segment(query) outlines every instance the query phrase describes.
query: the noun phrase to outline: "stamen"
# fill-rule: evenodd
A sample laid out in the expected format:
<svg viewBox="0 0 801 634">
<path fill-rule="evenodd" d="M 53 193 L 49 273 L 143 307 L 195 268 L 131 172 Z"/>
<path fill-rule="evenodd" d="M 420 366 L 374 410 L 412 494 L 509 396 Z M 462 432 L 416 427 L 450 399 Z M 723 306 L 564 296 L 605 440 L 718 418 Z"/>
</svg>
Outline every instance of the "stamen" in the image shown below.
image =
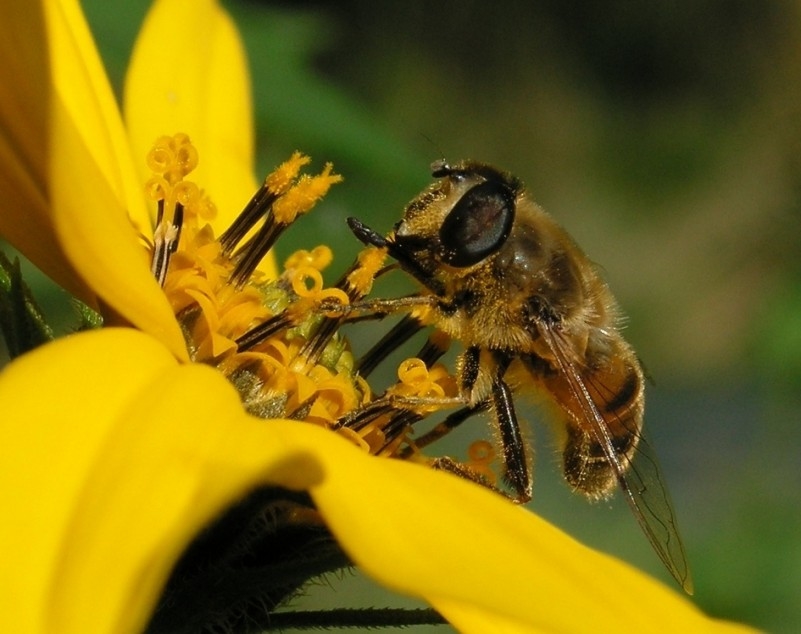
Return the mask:
<svg viewBox="0 0 801 634">
<path fill-rule="evenodd" d="M 356 410 L 350 412 L 345 416 L 341 417 L 333 427 L 333 429 L 348 428 L 356 431 L 360 431 L 383 416 L 391 413 L 394 411 L 399 412 L 403 410 L 397 410 L 387 397 L 382 399 L 377 399 Z"/>
<path fill-rule="evenodd" d="M 450 339 L 447 334 L 441 331 L 434 331 L 415 357 L 419 359 L 425 363 L 426 367 L 431 367 L 447 352 L 450 346 Z"/>
<path fill-rule="evenodd" d="M 194 183 L 182 180 L 198 165 L 198 154 L 186 134 L 177 134 L 173 136 L 163 136 L 158 139 L 148 154 L 147 163 L 153 174 L 145 185 L 146 196 L 157 203 L 157 222 L 153 238 L 153 252 L 151 258 L 151 271 L 159 284 L 164 286 L 171 258 L 178 248 L 185 211 L 191 207 L 196 214 L 202 206 L 208 214 L 208 205 L 201 204 L 202 196 L 199 189 Z"/>
<path fill-rule="evenodd" d="M 361 376 L 365 377 L 369 376 L 381 362 L 423 328 L 419 313 L 414 312 L 406 315 L 358 360 L 357 367 Z M 435 331 L 428 339 L 416 356 L 424 362 L 427 367 L 431 366 L 446 353 L 450 346 L 450 341 L 447 335 L 440 331 Z"/>
<path fill-rule="evenodd" d="M 407 314 L 397 323 L 372 347 L 356 362 L 361 376 L 368 377 L 378 365 L 391 353 L 422 329 L 423 325 L 415 318 L 411 314 Z"/>
<path fill-rule="evenodd" d="M 172 136 L 165 135 L 158 138 L 151 149 L 146 158 L 148 168 L 153 172 L 160 175 L 171 185 L 178 183 L 198 166 L 199 156 L 196 149 L 186 134 L 179 133 Z"/>
<path fill-rule="evenodd" d="M 328 165 L 316 176 L 300 174 L 311 159 L 297 152 L 266 178 L 240 215 L 218 240 L 210 224 L 199 222 L 214 215 L 214 207 L 196 184 L 186 179 L 198 163 L 197 153 L 186 135 L 159 138 L 147 158 L 152 174 L 146 185 L 147 196 L 156 203 L 157 220 L 152 243 L 152 271 L 167 296 L 186 339 L 192 361 L 212 365 L 233 383 L 248 413 L 265 418 L 293 418 L 338 432 L 371 454 L 425 461 L 420 449 L 488 405 L 464 408 L 454 379 L 437 361 L 450 346 L 446 335 L 431 335 L 414 358 L 400 364 L 397 383 L 376 399 L 364 377 L 392 351 L 421 329 L 430 308 L 418 295 L 383 303 L 365 301 L 377 276 L 398 266 L 384 266 L 388 247 L 368 245 L 334 286 L 326 286 L 321 271 L 333 261 L 330 248 L 323 246 L 295 253 L 286 261 L 283 274 L 272 281 L 254 274 L 260 261 L 297 217 L 309 211 L 340 177 Z M 363 358 L 359 376 L 347 340 L 340 334 L 341 326 L 361 319 L 385 315 L 403 307 L 412 311 Z M 413 436 L 415 426 L 434 411 L 456 406 L 462 407 L 416 441 Z M 481 463 L 481 456 L 471 457 L 472 462 Z"/>
<path fill-rule="evenodd" d="M 421 359 L 413 358 L 402 362 L 398 369 L 398 382 L 388 390 L 384 396 L 369 403 L 339 420 L 335 428 L 344 427 L 358 433 L 365 438 L 375 430 L 382 441 L 370 451 L 376 455 L 388 455 L 409 457 L 419 452 L 418 443 L 411 439 L 410 434 L 415 424 L 424 419 L 427 414 L 436 409 L 444 401 L 451 401 L 456 393 L 456 382 L 441 364 L 429 369 Z M 401 451 L 399 447 L 406 445 Z"/>
<path fill-rule="evenodd" d="M 415 424 L 421 421 L 425 417 L 421 414 L 410 410 L 397 410 L 382 429 L 386 441 L 375 451 L 376 455 L 392 454 L 396 453 L 398 445 L 404 440 Z M 416 445 L 409 440 L 410 447 Z"/>
<path fill-rule="evenodd" d="M 221 236 L 219 240 L 221 244 L 223 254 L 230 256 L 237 244 L 268 210 L 278 195 L 268 189 L 265 184 L 257 191 L 240 214 L 231 225 Z"/>
<path fill-rule="evenodd" d="M 417 449 L 422 449 L 444 437 L 449 433 L 471 417 L 489 409 L 489 401 L 484 401 L 475 406 L 465 407 L 452 413 L 428 432 L 417 439 L 415 444 Z M 409 453 L 405 452 L 400 455 L 401 459 L 408 457 Z"/>
<path fill-rule="evenodd" d="M 299 250 L 292 254 L 285 262 L 284 267 L 286 271 L 292 271 L 304 267 L 310 267 L 315 269 L 321 271 L 328 267 L 333 259 L 333 254 L 329 246 L 323 245 L 318 245 L 310 251 L 306 250 Z"/>
<path fill-rule="evenodd" d="M 294 325 L 288 311 L 284 311 L 250 330 L 235 340 L 239 351 L 243 352 L 251 349 L 263 342 L 272 336 Z"/>
<path fill-rule="evenodd" d="M 315 302 L 320 303 L 331 296 L 321 291 L 323 285 L 322 276 L 311 271 L 319 272 L 331 263 L 333 256 L 330 248 L 324 245 L 319 245 L 310 251 L 300 250 L 291 255 L 284 264 L 285 273 L 275 284 L 293 292 L 300 298 L 292 304 L 291 309 L 285 308 L 279 313 L 247 331 L 236 340 L 239 350 L 243 352 L 257 346 L 279 332 L 297 326 L 307 320 L 318 309 Z M 313 280 L 311 289 L 305 284 L 309 279 Z M 313 295 L 317 295 L 318 299 L 314 300 Z"/>
<path fill-rule="evenodd" d="M 413 358 L 403 361 L 398 368 L 398 383 L 389 389 L 388 393 L 400 401 L 419 403 L 420 411 L 427 410 L 426 400 L 435 401 L 455 397 L 458 393 L 454 380 L 441 364 L 429 369 L 423 361 L 417 358 Z"/>
<path fill-rule="evenodd" d="M 376 275 L 383 265 L 386 254 L 386 250 L 373 247 L 367 247 L 358 255 L 356 260 L 349 270 L 339 281 L 335 288 L 340 292 L 339 305 L 344 306 L 362 299 L 369 293 Z M 327 316 L 306 343 L 300 354 L 307 362 L 316 363 L 320 355 L 346 319 L 347 314 L 343 312 L 334 316 Z"/>
<path fill-rule="evenodd" d="M 177 250 L 183 219 L 183 205 L 177 203 L 175 207 L 172 222 L 165 222 L 162 215 L 162 220 L 155 229 L 153 240 L 153 252 L 151 262 L 151 271 L 160 286 L 164 286 L 171 256 Z M 163 211 L 163 205 L 159 205 L 159 211 Z"/>
<path fill-rule="evenodd" d="M 230 256 L 246 234 L 254 228 L 260 219 L 264 218 L 263 224 L 257 231 L 233 256 L 237 262 L 229 280 L 238 288 L 244 285 L 258 265 L 280 236 L 299 216 L 308 212 L 327 192 L 330 186 L 341 181 L 343 177 L 331 173 L 333 168 L 329 162 L 318 176 L 299 175 L 300 169 L 311 160 L 297 151 L 291 158 L 267 177 L 260 188 L 233 224 L 220 238 L 224 254 Z"/>
</svg>

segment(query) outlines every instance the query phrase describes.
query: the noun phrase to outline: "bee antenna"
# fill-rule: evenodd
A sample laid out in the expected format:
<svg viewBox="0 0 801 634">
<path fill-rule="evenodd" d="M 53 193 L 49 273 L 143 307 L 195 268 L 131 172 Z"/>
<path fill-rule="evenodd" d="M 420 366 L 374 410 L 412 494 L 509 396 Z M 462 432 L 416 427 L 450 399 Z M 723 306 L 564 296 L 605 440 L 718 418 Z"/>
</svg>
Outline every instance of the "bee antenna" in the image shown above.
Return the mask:
<svg viewBox="0 0 801 634">
<path fill-rule="evenodd" d="M 426 134 L 419 130 L 418 134 L 429 143 L 440 156 L 444 157 L 444 153 L 442 150 L 441 146 L 430 137 Z M 444 158 L 442 159 L 444 162 Z"/>
</svg>

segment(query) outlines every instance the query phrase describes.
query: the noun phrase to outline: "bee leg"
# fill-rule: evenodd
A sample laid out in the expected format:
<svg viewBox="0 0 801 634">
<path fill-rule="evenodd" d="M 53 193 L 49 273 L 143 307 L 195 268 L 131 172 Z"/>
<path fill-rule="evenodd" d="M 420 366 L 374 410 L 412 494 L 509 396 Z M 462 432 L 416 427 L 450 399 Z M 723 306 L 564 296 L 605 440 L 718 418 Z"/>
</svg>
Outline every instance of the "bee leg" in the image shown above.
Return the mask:
<svg viewBox="0 0 801 634">
<path fill-rule="evenodd" d="M 478 379 L 480 368 L 480 349 L 476 346 L 470 346 L 462 355 L 460 371 L 460 386 L 463 394 L 467 395 L 467 400 L 471 400 L 473 389 Z"/>
<path fill-rule="evenodd" d="M 482 475 L 474 471 L 469 467 L 458 462 L 449 457 L 445 456 L 436 459 L 432 461 L 431 466 L 436 469 L 448 472 L 475 483 L 502 495 L 509 497 L 505 492 L 494 485 L 486 478 Z"/>
<path fill-rule="evenodd" d="M 433 461 L 433 467 L 459 475 L 502 494 L 517 503 L 527 503 L 532 497 L 532 482 L 530 466 L 515 410 L 511 390 L 502 378 L 513 357 L 499 352 L 494 353 L 496 367 L 490 397 L 473 404 L 469 404 L 480 373 L 480 348 L 471 345 L 463 354 L 460 372 L 460 384 L 463 399 L 468 405 L 452 413 L 435 427 L 415 441 L 415 447 L 420 449 L 440 439 L 474 415 L 492 408 L 500 438 L 504 468 L 503 479 L 512 490 L 510 494 L 492 485 L 484 478 L 467 467 L 446 456 Z M 407 404 L 415 404 L 409 398 Z"/>
<path fill-rule="evenodd" d="M 437 300 L 434 296 L 414 294 L 402 297 L 387 299 L 365 299 L 346 304 L 341 303 L 339 299 L 327 299 L 320 302 L 319 308 L 321 312 L 338 314 L 345 319 L 345 323 L 352 323 L 368 319 L 382 319 L 388 315 L 405 310 L 409 311 L 419 308 L 424 308 L 436 305 Z"/>
<path fill-rule="evenodd" d="M 506 491 L 496 486 L 485 477 L 467 466 L 447 456 L 434 459 L 431 464 L 433 468 L 448 472 L 480 485 L 516 502 L 521 503 L 527 501 L 532 496 L 529 489 L 527 499 L 516 489 L 516 495 L 511 495 Z M 419 450 L 445 436 L 474 415 L 486 411 L 491 407 L 489 399 L 472 406 L 467 406 L 451 414 L 430 431 L 419 438 L 415 442 L 415 447 Z"/>
<path fill-rule="evenodd" d="M 504 479 L 515 493 L 514 501 L 521 503 L 529 502 L 532 497 L 532 479 L 524 442 L 521 433 L 514 406 L 511 390 L 503 380 L 502 376 L 511 360 L 505 356 L 500 359 L 499 370 L 493 382 L 492 389 L 492 400 L 493 408 L 501 443 L 504 466 Z"/>
</svg>

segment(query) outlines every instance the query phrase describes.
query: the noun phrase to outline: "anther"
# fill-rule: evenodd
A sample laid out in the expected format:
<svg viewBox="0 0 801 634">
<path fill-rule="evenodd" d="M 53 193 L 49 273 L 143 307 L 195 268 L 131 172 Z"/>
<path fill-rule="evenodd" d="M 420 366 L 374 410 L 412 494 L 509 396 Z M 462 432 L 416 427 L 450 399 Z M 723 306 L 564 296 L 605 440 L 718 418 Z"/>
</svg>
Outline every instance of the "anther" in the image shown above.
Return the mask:
<svg viewBox="0 0 801 634">
<path fill-rule="evenodd" d="M 243 210 L 226 231 L 220 236 L 219 240 L 224 255 L 230 256 L 236 246 L 242 239 L 268 211 L 278 195 L 270 190 L 265 183 L 256 192 Z"/>
<path fill-rule="evenodd" d="M 248 281 L 258 266 L 288 225 L 283 225 L 276 222 L 270 209 L 260 230 L 236 253 L 236 263 L 229 280 L 235 287 L 240 288 Z M 242 234 L 247 233 L 246 228 Z"/>
<path fill-rule="evenodd" d="M 426 341 L 416 356 L 416 357 L 424 362 L 426 366 L 430 368 L 437 361 L 447 352 L 450 346 L 450 341 L 449 337 L 440 331 L 435 331 Z"/>
<path fill-rule="evenodd" d="M 406 314 L 403 318 L 388 331 L 357 363 L 357 367 L 361 376 L 367 377 L 388 355 L 402 345 L 423 328 L 422 323 L 410 314 Z M 423 358 L 419 353 L 418 357 Z"/>
<path fill-rule="evenodd" d="M 396 443 L 399 437 L 412 428 L 414 424 L 420 422 L 424 417 L 420 414 L 411 410 L 395 410 L 386 425 L 381 428 L 386 438 L 385 442 L 375 453 L 380 454 L 388 450 L 392 444 Z"/>
<path fill-rule="evenodd" d="M 388 399 L 378 399 L 369 403 L 358 409 L 352 411 L 340 418 L 332 429 L 338 429 L 344 427 L 357 431 L 362 429 L 382 416 L 391 412 L 395 409 Z"/>
<path fill-rule="evenodd" d="M 159 284 L 163 286 L 168 272 L 170 259 L 178 247 L 186 208 L 194 207 L 201 196 L 198 188 L 193 182 L 182 180 L 198 165 L 198 153 L 186 134 L 177 134 L 173 136 L 163 136 L 158 138 L 146 157 L 147 166 L 154 172 L 145 184 L 145 195 L 157 203 L 157 224 L 154 232 L 151 271 Z"/>
<path fill-rule="evenodd" d="M 277 333 L 282 331 L 293 325 L 293 320 L 289 315 L 287 311 L 283 312 L 268 319 L 236 339 L 236 343 L 239 351 L 243 352 L 253 348 Z"/>
<path fill-rule="evenodd" d="M 346 301 L 340 301 L 342 305 L 350 304 L 364 298 L 371 290 L 373 280 L 380 269 L 386 256 L 385 251 L 372 248 L 367 248 L 358 255 L 356 260 L 346 273 L 342 276 L 334 287 L 344 293 Z M 300 356 L 311 362 L 316 363 L 320 356 L 346 319 L 347 315 L 343 311 L 340 315 L 326 317 L 306 343 L 300 352 Z"/>
<path fill-rule="evenodd" d="M 183 214 L 184 208 L 182 204 L 176 202 L 172 221 L 165 220 L 163 212 L 163 205 L 159 204 L 159 213 L 161 220 L 155 230 L 153 239 L 154 247 L 151 262 L 151 271 L 160 286 L 163 286 L 168 272 L 170 258 L 177 248 L 180 237 L 183 220 Z"/>
<path fill-rule="evenodd" d="M 300 168 L 309 162 L 308 158 L 296 152 L 292 157 L 267 177 L 239 216 L 220 238 L 223 253 L 236 261 L 229 281 L 239 289 L 244 285 L 283 232 L 301 215 L 307 213 L 327 192 L 331 185 L 341 181 L 343 177 L 331 173 L 332 165 L 327 163 L 322 173 L 316 176 L 299 175 Z M 237 246 L 263 217 L 263 226 L 235 252 Z"/>
</svg>

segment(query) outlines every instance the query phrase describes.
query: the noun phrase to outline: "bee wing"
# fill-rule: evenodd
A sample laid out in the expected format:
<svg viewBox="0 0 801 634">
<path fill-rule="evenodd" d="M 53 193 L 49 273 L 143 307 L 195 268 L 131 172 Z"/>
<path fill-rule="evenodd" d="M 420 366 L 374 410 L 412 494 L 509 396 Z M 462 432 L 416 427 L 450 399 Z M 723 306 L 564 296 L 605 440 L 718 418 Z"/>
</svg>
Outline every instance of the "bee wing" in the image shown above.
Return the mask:
<svg viewBox="0 0 801 634">
<path fill-rule="evenodd" d="M 542 324 L 539 330 L 554 357 L 574 399 L 579 405 L 583 421 L 591 430 L 613 470 L 618 483 L 634 515 L 657 554 L 672 575 L 688 594 L 693 593 L 693 584 L 684 548 L 678 532 L 677 521 L 670 497 L 664 485 L 660 469 L 655 455 L 638 430 L 631 430 L 640 437 L 635 453 L 629 464 L 624 464 L 615 450 L 611 434 L 578 369 L 570 357 L 568 346 L 564 343 L 561 334 L 552 324 Z M 562 407 L 573 416 L 569 407 Z"/>
</svg>

